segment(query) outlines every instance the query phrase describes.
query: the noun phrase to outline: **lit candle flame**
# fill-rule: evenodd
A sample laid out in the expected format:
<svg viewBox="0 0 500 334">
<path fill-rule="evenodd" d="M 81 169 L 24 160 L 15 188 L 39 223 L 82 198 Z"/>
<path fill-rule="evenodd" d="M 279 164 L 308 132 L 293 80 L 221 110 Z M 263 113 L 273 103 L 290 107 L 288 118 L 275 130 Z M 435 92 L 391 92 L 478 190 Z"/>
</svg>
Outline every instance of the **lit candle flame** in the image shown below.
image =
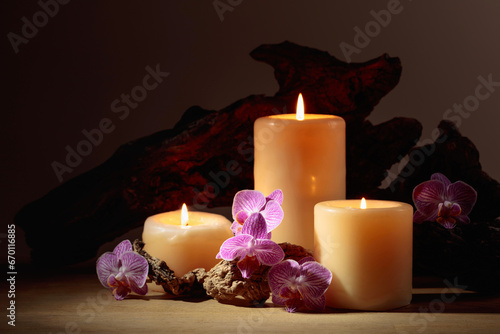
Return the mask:
<svg viewBox="0 0 500 334">
<path fill-rule="evenodd" d="M 299 120 L 304 120 L 304 105 L 303 98 L 301 93 L 299 93 L 297 105 L 296 112 L 296 119 Z"/>
<path fill-rule="evenodd" d="M 364 197 L 361 199 L 361 201 L 360 208 L 362 209 L 366 209 L 366 201 Z"/>
<path fill-rule="evenodd" d="M 187 226 L 188 218 L 188 213 L 187 208 L 185 203 L 184 203 L 181 210 L 181 221 L 182 227 L 183 227 Z"/>
</svg>

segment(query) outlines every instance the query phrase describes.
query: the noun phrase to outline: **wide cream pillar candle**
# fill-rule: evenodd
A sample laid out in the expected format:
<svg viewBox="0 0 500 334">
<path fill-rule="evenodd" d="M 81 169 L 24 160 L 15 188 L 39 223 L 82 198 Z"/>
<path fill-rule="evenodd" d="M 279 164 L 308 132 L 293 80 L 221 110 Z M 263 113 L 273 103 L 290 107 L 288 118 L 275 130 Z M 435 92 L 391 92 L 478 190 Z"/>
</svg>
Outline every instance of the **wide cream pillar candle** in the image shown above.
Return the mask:
<svg viewBox="0 0 500 334">
<path fill-rule="evenodd" d="M 157 214 L 147 218 L 144 225 L 142 239 L 145 244 L 144 248 L 149 254 L 166 262 L 170 269 L 174 271 L 176 276 L 180 277 L 192 270 L 198 268 L 204 268 L 208 271 L 221 260 L 215 257 L 220 249 L 220 247 L 225 240 L 233 236 L 230 228 L 232 223 L 224 217 L 220 215 L 203 212 L 190 212 L 188 217 L 182 225 L 181 216 L 182 210 L 175 211 Z"/>
<path fill-rule="evenodd" d="M 254 139 L 255 155 L 254 170 L 255 190 L 259 190 L 267 196 L 276 189 L 282 189 L 284 198 L 282 206 L 284 213 L 283 221 L 272 233 L 272 239 L 277 242 L 288 242 L 299 245 L 312 250 L 314 243 L 313 225 L 314 221 L 314 205 L 319 202 L 331 199 L 345 199 L 345 122 L 341 117 L 329 115 L 311 114 L 304 114 L 300 95 L 297 107 L 297 114 L 286 114 L 269 116 L 257 119 L 254 125 Z"/>
<path fill-rule="evenodd" d="M 404 306 L 410 303 L 412 296 L 412 249 L 413 209 L 411 205 L 399 202 L 375 200 L 366 200 L 366 208 L 361 208 L 361 200 L 338 200 L 318 203 L 315 207 L 315 222 L 314 226 L 315 240 L 314 256 L 317 261 L 332 271 L 333 276 L 331 284 L 325 295 L 328 307 L 382 311 Z"/>
</svg>

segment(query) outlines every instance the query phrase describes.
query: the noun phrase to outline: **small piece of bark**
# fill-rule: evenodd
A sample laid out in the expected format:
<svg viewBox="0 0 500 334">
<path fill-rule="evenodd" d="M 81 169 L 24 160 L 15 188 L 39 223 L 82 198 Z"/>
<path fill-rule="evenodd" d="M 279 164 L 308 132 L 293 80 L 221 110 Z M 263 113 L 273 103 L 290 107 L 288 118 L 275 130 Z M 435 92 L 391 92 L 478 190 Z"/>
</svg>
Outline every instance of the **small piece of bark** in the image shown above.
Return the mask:
<svg viewBox="0 0 500 334">
<path fill-rule="evenodd" d="M 270 295 L 270 290 L 268 280 L 268 273 L 271 267 L 267 266 L 261 265 L 259 269 L 253 273 L 251 277 L 247 279 L 243 278 L 240 271 L 237 266 L 237 261 L 222 261 L 208 272 L 207 276 L 204 280 L 203 285 L 208 295 L 219 301 L 225 301 L 232 300 L 238 296 L 252 302 L 261 302 L 267 300 Z M 285 253 L 285 259 L 292 259 L 297 261 L 305 257 L 312 256 L 312 253 L 300 246 L 287 243 L 280 243 L 279 245 Z"/>
<path fill-rule="evenodd" d="M 179 278 L 175 276 L 173 272 L 164 261 L 150 255 L 144 250 L 144 242 L 135 239 L 133 246 L 134 251 L 145 258 L 148 262 L 149 267 L 148 278 L 153 282 L 163 287 L 164 291 L 176 296 L 191 295 L 196 295 L 204 293 L 203 287 L 200 282 L 206 276 L 206 272 L 204 268 L 198 268 L 191 271 Z"/>
</svg>

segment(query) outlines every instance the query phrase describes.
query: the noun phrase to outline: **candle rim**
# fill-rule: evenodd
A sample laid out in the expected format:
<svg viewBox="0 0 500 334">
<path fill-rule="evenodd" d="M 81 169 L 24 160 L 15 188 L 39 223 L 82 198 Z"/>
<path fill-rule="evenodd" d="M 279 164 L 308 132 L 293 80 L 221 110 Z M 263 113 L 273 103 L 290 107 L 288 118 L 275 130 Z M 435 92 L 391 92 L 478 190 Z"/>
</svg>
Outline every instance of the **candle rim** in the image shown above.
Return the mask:
<svg viewBox="0 0 500 334">
<path fill-rule="evenodd" d="M 360 208 L 360 203 L 361 199 L 345 199 L 343 200 L 332 200 L 319 202 L 314 206 L 326 210 L 330 211 L 343 210 L 355 210 L 361 212 L 365 212 L 390 209 L 393 210 L 405 210 L 410 207 L 413 211 L 413 207 L 409 204 L 404 202 L 385 200 L 369 199 L 365 199 L 367 206 L 365 209 Z M 375 203 L 376 203 L 382 206 L 372 207 Z"/>
<path fill-rule="evenodd" d="M 304 114 L 304 119 L 302 120 L 297 120 L 296 115 L 296 113 L 287 113 L 285 114 L 281 114 L 265 116 L 265 117 L 269 118 L 280 119 L 290 120 L 294 120 L 298 122 L 310 121 L 324 119 L 344 119 L 341 117 L 336 115 L 324 114 Z"/>
<path fill-rule="evenodd" d="M 187 230 L 189 226 L 190 227 L 196 226 L 198 228 L 208 228 L 216 226 L 224 226 L 231 225 L 231 222 L 224 216 L 219 214 L 199 211 L 189 211 L 189 218 L 188 225 L 183 227 Z M 163 212 L 152 215 L 146 218 L 145 223 L 152 224 L 159 224 L 163 225 L 172 226 L 172 228 L 182 228 L 180 221 L 181 210 L 175 210 L 173 211 Z M 204 217 L 206 220 L 205 222 L 203 219 Z"/>
</svg>

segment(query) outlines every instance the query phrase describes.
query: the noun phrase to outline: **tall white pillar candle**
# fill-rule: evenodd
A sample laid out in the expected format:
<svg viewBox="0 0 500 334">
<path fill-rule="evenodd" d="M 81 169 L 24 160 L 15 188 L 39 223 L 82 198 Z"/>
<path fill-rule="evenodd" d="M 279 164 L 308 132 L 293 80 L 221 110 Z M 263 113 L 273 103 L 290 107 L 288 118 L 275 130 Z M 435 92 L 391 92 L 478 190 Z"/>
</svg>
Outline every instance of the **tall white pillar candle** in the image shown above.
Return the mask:
<svg viewBox="0 0 500 334">
<path fill-rule="evenodd" d="M 254 169 L 255 189 L 260 191 L 267 196 L 276 189 L 282 189 L 284 198 L 282 206 L 284 213 L 284 220 L 272 233 L 272 239 L 277 242 L 288 242 L 300 245 L 308 249 L 313 250 L 314 238 L 313 228 L 314 220 L 314 205 L 321 201 L 345 198 L 345 122 L 341 117 L 329 115 L 311 114 L 303 114 L 303 105 L 299 102 L 297 108 L 297 114 L 274 115 L 257 119 L 254 125 L 254 136 L 255 156 Z"/>
</svg>

